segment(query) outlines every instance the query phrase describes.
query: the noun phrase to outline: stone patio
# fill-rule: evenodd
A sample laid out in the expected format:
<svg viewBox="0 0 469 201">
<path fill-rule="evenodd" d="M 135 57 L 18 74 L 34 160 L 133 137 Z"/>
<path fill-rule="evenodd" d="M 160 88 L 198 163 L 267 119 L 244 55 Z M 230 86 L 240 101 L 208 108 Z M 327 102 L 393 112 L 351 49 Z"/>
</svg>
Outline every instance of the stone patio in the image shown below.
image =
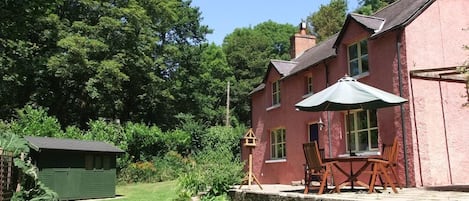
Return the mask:
<svg viewBox="0 0 469 201">
<path fill-rule="evenodd" d="M 368 194 L 365 189 L 356 189 L 352 192 L 351 189 L 342 189 L 340 193 L 328 193 L 321 195 L 314 194 L 318 191 L 311 190 L 309 194 L 303 194 L 304 186 L 297 186 L 273 184 L 262 185 L 263 189 L 262 191 L 256 184 L 249 186 L 245 185 L 239 190 L 239 186 L 235 186 L 229 193 L 233 201 L 298 201 L 333 201 L 382 200 L 396 201 L 419 200 L 436 200 L 458 201 L 469 200 L 469 186 L 452 186 L 424 188 L 403 188 L 395 195 L 390 189 L 384 190 L 378 188 L 382 193 L 376 193 Z"/>
</svg>

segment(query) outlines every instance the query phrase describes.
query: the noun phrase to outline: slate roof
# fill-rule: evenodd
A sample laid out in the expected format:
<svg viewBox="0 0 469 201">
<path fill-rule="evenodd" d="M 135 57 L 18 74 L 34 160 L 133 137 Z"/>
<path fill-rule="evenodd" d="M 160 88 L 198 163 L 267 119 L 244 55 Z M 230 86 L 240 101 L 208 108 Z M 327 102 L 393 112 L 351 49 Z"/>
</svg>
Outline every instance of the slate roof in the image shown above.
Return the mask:
<svg viewBox="0 0 469 201">
<path fill-rule="evenodd" d="M 298 63 L 293 61 L 275 60 L 271 60 L 271 63 L 279 73 L 283 76 L 287 76 L 295 66 Z"/>
<path fill-rule="evenodd" d="M 418 16 L 436 0 L 399 0 L 376 12 L 376 13 L 372 16 L 387 19 L 382 29 L 378 32 L 377 32 L 371 36 L 375 37 L 379 35 L 398 28 L 403 27 L 407 25 L 411 22 Z"/>
<path fill-rule="evenodd" d="M 28 141 L 29 146 L 33 149 L 37 151 L 46 150 L 56 150 L 79 151 L 103 152 L 113 153 L 125 153 L 122 150 L 108 143 L 97 141 L 89 141 L 70 139 L 65 139 L 46 137 L 34 137 L 28 136 L 24 138 Z"/>
<path fill-rule="evenodd" d="M 365 28 L 370 30 L 371 31 L 377 32 L 382 29 L 383 25 L 385 24 L 385 20 L 386 19 L 373 16 L 361 15 L 362 14 L 351 13 L 350 15 L 350 19 L 354 19 L 357 22 L 365 27 Z"/>
<path fill-rule="evenodd" d="M 259 85 L 248 94 L 250 95 L 265 88 L 265 84 L 264 84 L 271 69 L 273 68 L 283 77 L 288 76 L 293 68 L 297 65 L 297 62 L 292 61 L 278 60 L 272 59 L 269 64 L 268 67 L 269 65 L 267 72 L 266 72 L 264 77 L 262 83 Z"/>
<path fill-rule="evenodd" d="M 367 16 L 354 13 L 348 15 L 343 27 L 339 34 L 339 36 L 335 42 L 333 47 L 336 47 L 340 42 L 348 24 L 352 20 L 354 20 L 365 28 L 369 30 L 372 34 L 370 38 L 374 38 L 380 35 L 395 29 L 406 26 L 408 24 L 425 10 L 429 6 L 436 0 L 399 0 L 381 9 L 371 16 Z"/>
<path fill-rule="evenodd" d="M 307 50 L 300 56 L 292 60 L 298 63 L 291 71 L 289 75 L 295 74 L 296 73 L 311 66 L 317 65 L 319 63 L 326 59 L 336 56 L 336 52 L 334 48 L 333 47 L 334 42 L 336 41 L 337 35 L 338 34 L 336 34 L 324 41 Z"/>
</svg>

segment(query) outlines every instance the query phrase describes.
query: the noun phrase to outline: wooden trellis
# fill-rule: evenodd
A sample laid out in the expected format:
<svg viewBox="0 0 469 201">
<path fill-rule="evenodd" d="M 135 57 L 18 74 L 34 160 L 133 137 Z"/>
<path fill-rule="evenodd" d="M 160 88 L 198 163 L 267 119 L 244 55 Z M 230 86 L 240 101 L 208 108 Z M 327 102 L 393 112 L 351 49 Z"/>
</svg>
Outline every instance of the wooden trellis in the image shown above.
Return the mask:
<svg viewBox="0 0 469 201">
<path fill-rule="evenodd" d="M 9 201 L 14 191 L 13 172 L 13 154 L 8 152 L 5 152 L 1 147 L 0 150 L 0 201 Z"/>
</svg>

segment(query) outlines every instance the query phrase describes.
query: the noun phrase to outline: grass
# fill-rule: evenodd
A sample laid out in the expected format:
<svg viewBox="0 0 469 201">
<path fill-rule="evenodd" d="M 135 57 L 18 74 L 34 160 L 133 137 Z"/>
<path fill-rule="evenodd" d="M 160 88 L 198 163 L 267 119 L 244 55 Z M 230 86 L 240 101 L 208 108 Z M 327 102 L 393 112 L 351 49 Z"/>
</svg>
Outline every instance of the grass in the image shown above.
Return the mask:
<svg viewBox="0 0 469 201">
<path fill-rule="evenodd" d="M 177 181 L 166 181 L 168 182 L 150 183 L 142 183 L 132 184 L 118 185 L 116 189 L 116 194 L 120 196 L 125 196 L 117 201 L 170 201 L 177 197 Z"/>
</svg>

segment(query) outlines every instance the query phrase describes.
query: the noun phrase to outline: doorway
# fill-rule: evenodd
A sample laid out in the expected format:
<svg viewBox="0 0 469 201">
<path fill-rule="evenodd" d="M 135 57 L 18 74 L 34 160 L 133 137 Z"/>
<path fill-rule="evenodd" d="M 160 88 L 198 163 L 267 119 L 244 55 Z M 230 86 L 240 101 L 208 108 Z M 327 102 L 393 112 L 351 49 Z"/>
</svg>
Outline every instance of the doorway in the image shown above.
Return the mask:
<svg viewBox="0 0 469 201">
<path fill-rule="evenodd" d="M 319 125 L 316 123 L 312 123 L 314 124 L 309 124 L 309 135 L 308 139 L 310 141 L 308 142 L 317 141 L 319 145 Z"/>
</svg>

